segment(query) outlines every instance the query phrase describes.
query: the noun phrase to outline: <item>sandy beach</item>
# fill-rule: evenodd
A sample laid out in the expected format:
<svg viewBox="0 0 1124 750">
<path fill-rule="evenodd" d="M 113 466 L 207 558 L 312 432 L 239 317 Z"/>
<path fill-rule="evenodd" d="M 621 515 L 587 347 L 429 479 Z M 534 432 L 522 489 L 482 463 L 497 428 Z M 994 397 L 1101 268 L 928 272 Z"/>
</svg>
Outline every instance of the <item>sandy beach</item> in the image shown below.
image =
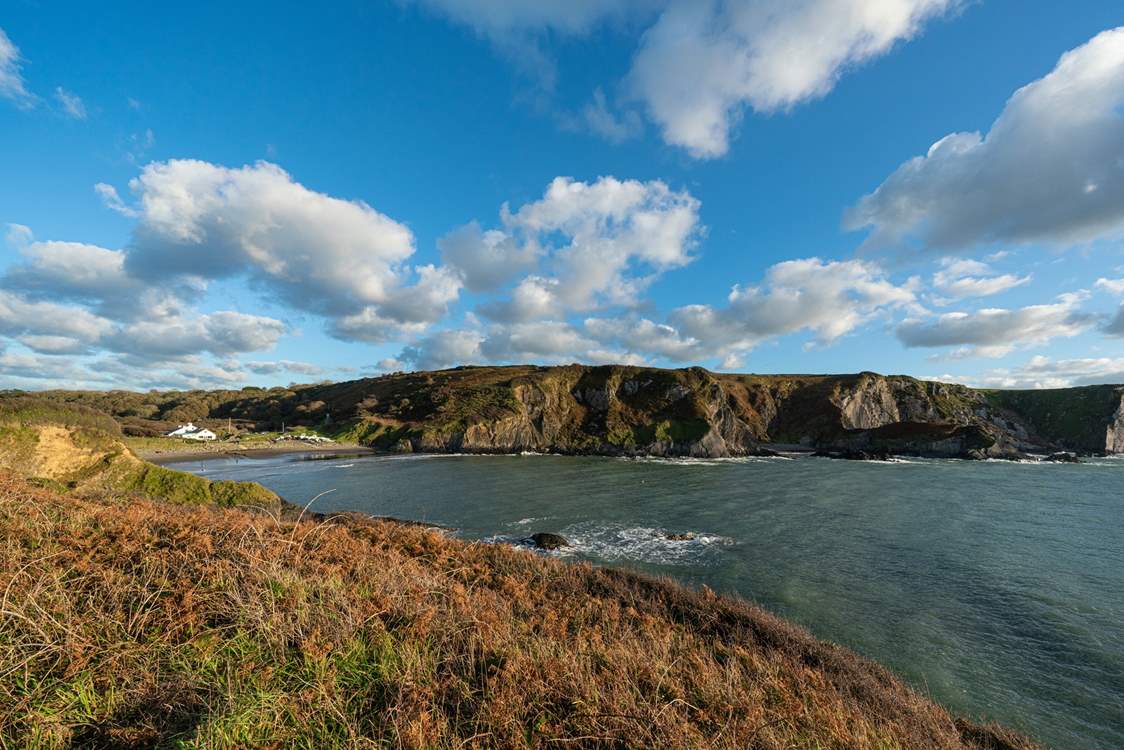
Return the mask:
<svg viewBox="0 0 1124 750">
<path fill-rule="evenodd" d="M 167 449 L 161 448 L 134 449 L 139 457 L 152 463 L 163 465 L 182 462 L 234 457 L 255 458 L 266 458 L 290 454 L 306 454 L 325 457 L 335 455 L 374 454 L 372 449 L 357 445 L 323 445 L 307 444 L 295 441 L 291 443 L 271 443 L 258 446 L 250 446 L 226 443 L 215 444 L 211 443 L 185 446 L 179 445 L 169 445 Z"/>
</svg>

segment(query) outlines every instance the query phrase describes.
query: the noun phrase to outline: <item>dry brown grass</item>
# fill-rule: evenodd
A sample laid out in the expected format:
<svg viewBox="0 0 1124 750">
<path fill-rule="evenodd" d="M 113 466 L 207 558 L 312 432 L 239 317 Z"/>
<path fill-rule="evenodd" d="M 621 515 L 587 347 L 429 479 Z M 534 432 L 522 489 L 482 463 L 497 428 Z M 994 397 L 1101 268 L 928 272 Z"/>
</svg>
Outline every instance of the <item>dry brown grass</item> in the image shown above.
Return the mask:
<svg viewBox="0 0 1124 750">
<path fill-rule="evenodd" d="M 245 511 L 57 495 L 4 473 L 0 485 L 0 747 L 50 747 L 771 748 L 1033 748 L 1030 742 L 954 719 L 881 668 L 741 602 L 622 572 L 558 562 L 504 546 L 463 543 L 419 527 L 358 519 L 284 521 Z"/>
</svg>

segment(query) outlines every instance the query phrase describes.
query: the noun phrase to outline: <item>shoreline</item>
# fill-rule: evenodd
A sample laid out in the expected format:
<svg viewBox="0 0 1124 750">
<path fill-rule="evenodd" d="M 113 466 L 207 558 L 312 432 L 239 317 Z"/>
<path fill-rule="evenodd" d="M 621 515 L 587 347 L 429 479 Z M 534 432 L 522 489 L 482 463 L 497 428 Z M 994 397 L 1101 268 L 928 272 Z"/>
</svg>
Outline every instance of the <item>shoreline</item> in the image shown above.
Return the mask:
<svg viewBox="0 0 1124 750">
<path fill-rule="evenodd" d="M 178 447 L 167 450 L 135 450 L 136 455 L 143 460 L 160 466 L 195 461 L 234 458 L 262 459 L 295 454 L 305 454 L 328 457 L 334 455 L 375 455 L 376 451 L 366 446 L 352 445 L 334 445 L 328 446 L 303 444 L 283 445 L 272 444 L 260 447 L 236 446 L 210 446 L 185 449 Z"/>
<path fill-rule="evenodd" d="M 816 451 L 800 446 L 769 444 L 763 453 L 716 457 L 646 453 L 572 452 L 530 452 L 470 451 L 466 452 L 424 451 L 398 453 L 360 445 L 323 445 L 296 443 L 292 444 L 272 444 L 256 447 L 205 444 L 198 446 L 179 446 L 165 450 L 133 449 L 135 454 L 143 460 L 158 465 L 162 465 L 229 458 L 264 459 L 287 455 L 306 454 L 309 460 L 328 460 L 334 456 L 351 457 L 406 455 L 431 456 L 593 456 L 609 458 L 681 460 L 723 460 L 753 457 L 774 458 L 788 460 L 813 457 L 850 462 L 883 463 L 914 459 L 950 460 L 955 461 L 1048 464 L 1079 464 L 1097 456 L 1080 456 L 1072 454 L 1070 460 L 1058 460 L 1049 455 L 1029 454 L 1019 457 L 982 459 L 964 456 L 920 456 L 906 452 L 900 453 L 889 452 L 883 455 L 867 454 L 863 451 L 845 452 Z"/>
</svg>

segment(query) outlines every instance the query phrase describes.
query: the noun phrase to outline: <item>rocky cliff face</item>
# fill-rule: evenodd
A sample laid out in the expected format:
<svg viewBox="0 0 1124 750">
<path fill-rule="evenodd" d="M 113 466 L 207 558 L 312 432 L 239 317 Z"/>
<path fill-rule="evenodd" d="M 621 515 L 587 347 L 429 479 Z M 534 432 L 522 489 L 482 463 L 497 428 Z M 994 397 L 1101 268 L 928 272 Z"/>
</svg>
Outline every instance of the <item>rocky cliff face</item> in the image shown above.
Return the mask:
<svg viewBox="0 0 1124 750">
<path fill-rule="evenodd" d="M 631 368 L 568 368 L 541 371 L 513 378 L 507 385 L 509 397 L 495 410 L 497 394 L 491 393 L 492 400 L 467 413 L 458 408 L 439 408 L 436 415 L 407 430 L 407 436 L 397 438 L 398 450 L 473 452 L 541 452 L 676 456 L 720 456 L 743 455 L 757 451 L 761 437 L 739 417 L 717 377 L 701 369 L 666 371 Z M 456 420 L 444 420 L 441 415 L 456 412 Z"/>
<path fill-rule="evenodd" d="M 1117 408 L 1113 414 L 1106 429 L 1105 452 L 1110 454 L 1119 453 L 1124 453 L 1124 392 L 1121 392 Z"/>
<path fill-rule="evenodd" d="M 850 376 L 758 376 L 714 374 L 700 368 L 673 370 L 609 366 L 568 368 L 472 368 L 428 374 L 425 384 L 416 383 L 417 376 L 399 376 L 397 383 L 362 419 L 381 425 L 372 443 L 389 449 L 434 452 L 539 452 L 712 457 L 754 455 L 778 446 L 797 445 L 811 449 L 885 452 L 938 457 L 1014 458 L 1025 451 L 1086 450 L 1046 436 L 1008 405 L 996 404 L 984 393 L 960 386 L 866 373 Z M 423 412 L 416 411 L 417 399 L 402 395 L 417 386 L 430 402 Z M 409 420 L 400 420 L 401 409 L 387 406 L 410 401 Z M 1124 446 L 1124 418 L 1119 418 L 1119 434 L 1114 445 Z"/>
</svg>

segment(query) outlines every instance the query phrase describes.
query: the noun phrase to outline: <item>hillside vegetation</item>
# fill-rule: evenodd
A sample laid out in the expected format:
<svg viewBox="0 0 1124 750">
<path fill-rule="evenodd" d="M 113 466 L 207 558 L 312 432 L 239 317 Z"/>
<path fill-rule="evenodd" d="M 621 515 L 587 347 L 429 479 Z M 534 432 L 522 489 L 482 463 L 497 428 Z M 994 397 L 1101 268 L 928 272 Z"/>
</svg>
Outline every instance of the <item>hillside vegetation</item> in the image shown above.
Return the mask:
<svg viewBox="0 0 1124 750">
<path fill-rule="evenodd" d="M 991 390 L 982 392 L 988 402 L 1019 416 L 1038 434 L 1058 437 L 1059 442 L 1086 450 L 1124 452 L 1124 440 L 1112 434 L 1117 431 L 1124 437 L 1124 419 L 1121 387 L 1106 385 L 1056 389 L 1026 390 Z"/>
<path fill-rule="evenodd" d="M 338 438 L 386 450 L 413 451 L 517 452 L 523 450 L 578 453 L 720 456 L 751 454 L 775 444 L 797 444 L 821 450 L 879 450 L 918 455 L 987 458 L 1066 450 L 1087 453 L 1124 450 L 1124 388 L 1111 386 L 1039 391 L 979 391 L 961 386 L 869 373 L 850 375 L 719 375 L 700 368 L 673 370 L 619 366 L 473 367 L 262 390 L 167 392 L 49 392 L 41 395 L 56 403 L 88 406 L 113 416 L 128 435 L 156 435 L 186 420 L 236 430 L 273 430 L 301 425 Z"/>
<path fill-rule="evenodd" d="M 174 471 L 142 461 L 124 444 L 120 428 L 111 417 L 81 405 L 57 403 L 40 398 L 0 397 L 0 465 L 42 485 L 80 493 L 108 493 L 126 496 L 154 497 L 180 504 L 246 505 L 275 508 L 280 506 L 280 500 L 274 493 L 255 483 L 209 480 L 193 475 Z"/>
<path fill-rule="evenodd" d="M 260 512 L 138 500 L 122 503 L 120 495 L 64 494 L 0 472 L 0 748 L 362 748 L 862 748 L 1031 749 L 1034 744 L 1009 732 L 956 719 L 876 665 L 747 604 L 618 571 L 564 563 L 505 546 L 463 543 L 415 526 L 355 518 L 285 521 Z"/>
</svg>

